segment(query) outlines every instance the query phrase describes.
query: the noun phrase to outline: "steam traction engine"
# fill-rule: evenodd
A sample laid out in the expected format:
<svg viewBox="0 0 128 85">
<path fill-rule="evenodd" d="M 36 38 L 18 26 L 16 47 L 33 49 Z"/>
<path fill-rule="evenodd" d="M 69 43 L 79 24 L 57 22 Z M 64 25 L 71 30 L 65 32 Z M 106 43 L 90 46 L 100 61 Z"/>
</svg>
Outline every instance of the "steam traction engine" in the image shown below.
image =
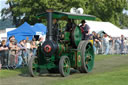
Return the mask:
<svg viewBox="0 0 128 85">
<path fill-rule="evenodd" d="M 47 12 L 38 16 L 38 18 L 46 18 L 47 20 L 47 27 L 48 31 L 46 36 L 46 40 L 43 44 L 41 43 L 38 48 L 37 51 L 37 56 L 32 56 L 32 57 L 29 62 L 29 71 L 32 77 L 33 76 L 37 76 L 40 72 L 41 70 L 46 69 L 51 73 L 59 73 L 64 77 L 69 75 L 70 73 L 70 68 L 78 69 L 79 71 L 83 73 L 87 73 L 91 71 L 93 67 L 94 63 L 94 52 L 92 44 L 89 40 L 82 40 L 81 38 L 82 36 L 81 31 L 79 26 L 74 27 L 72 31 L 71 32 L 67 32 L 65 31 L 60 33 L 59 32 L 56 28 L 56 30 L 52 27 L 53 23 L 53 19 L 67 20 L 68 19 L 90 19 L 92 20 L 96 18 L 90 15 L 82 15 L 60 12 L 54 12 L 50 10 L 47 11 Z M 61 34 L 62 33 L 63 33 L 64 37 L 63 39 L 59 38 Z"/>
</svg>

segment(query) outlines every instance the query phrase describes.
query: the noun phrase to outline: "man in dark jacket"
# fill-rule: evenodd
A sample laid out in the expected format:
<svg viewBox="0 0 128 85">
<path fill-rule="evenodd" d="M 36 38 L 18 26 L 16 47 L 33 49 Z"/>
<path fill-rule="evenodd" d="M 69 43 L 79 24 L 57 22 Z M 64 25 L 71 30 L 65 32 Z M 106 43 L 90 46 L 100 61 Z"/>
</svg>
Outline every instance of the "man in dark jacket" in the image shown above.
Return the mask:
<svg viewBox="0 0 128 85">
<path fill-rule="evenodd" d="M 87 25 L 85 20 L 83 20 L 81 21 L 82 25 L 80 27 L 82 34 L 82 40 L 88 40 L 89 38 L 90 31 L 90 27 Z"/>
</svg>

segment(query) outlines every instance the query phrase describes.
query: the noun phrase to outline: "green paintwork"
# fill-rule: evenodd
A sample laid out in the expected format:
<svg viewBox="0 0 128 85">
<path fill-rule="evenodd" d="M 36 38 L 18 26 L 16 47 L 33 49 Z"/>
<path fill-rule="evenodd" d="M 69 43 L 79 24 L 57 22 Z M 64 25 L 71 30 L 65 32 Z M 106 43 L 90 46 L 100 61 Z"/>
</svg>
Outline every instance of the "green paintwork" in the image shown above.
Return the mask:
<svg viewBox="0 0 128 85">
<path fill-rule="evenodd" d="M 52 17 L 58 19 L 64 20 L 71 19 L 75 19 L 86 20 L 84 19 L 89 20 L 95 20 L 96 18 L 96 17 L 92 15 L 80 14 L 75 14 L 64 12 L 53 12 L 53 13 Z M 42 14 L 41 14 L 36 17 L 38 18 L 46 18 L 47 16 L 47 12 Z"/>
<path fill-rule="evenodd" d="M 53 63 L 49 63 L 47 64 L 42 65 L 34 64 L 33 67 L 35 69 L 39 68 L 42 69 L 48 69 L 55 68 L 57 66 Z M 35 72 L 36 72 L 36 71 L 35 70 Z"/>
<path fill-rule="evenodd" d="M 64 40 L 66 41 L 70 41 L 70 38 L 69 40 L 70 36 L 70 32 L 64 32 Z"/>
<path fill-rule="evenodd" d="M 85 57 L 85 62 L 87 62 L 86 67 L 87 65 L 88 71 L 89 73 L 92 69 L 94 65 L 94 52 L 93 48 L 91 44 L 91 41 L 88 45 L 88 49 L 87 47 L 85 54 L 86 59 Z"/>
<path fill-rule="evenodd" d="M 70 60 L 66 58 L 64 61 L 63 65 L 64 64 L 63 70 L 64 68 L 64 73 L 65 75 L 69 75 L 70 71 Z"/>
<path fill-rule="evenodd" d="M 81 52 L 79 51 L 77 51 L 77 67 L 80 67 L 81 65 Z"/>
<path fill-rule="evenodd" d="M 71 66 L 75 68 L 76 68 L 76 51 L 72 51 L 72 60 L 71 61 L 72 65 Z"/>
<path fill-rule="evenodd" d="M 69 60 L 70 58 L 71 67 L 76 68 L 75 55 L 76 57 L 75 52 L 77 51 L 75 51 L 71 49 L 70 48 L 70 52 L 68 54 Z"/>
<path fill-rule="evenodd" d="M 58 49 L 59 47 L 58 52 L 58 56 L 61 56 L 66 50 L 66 46 L 65 48 L 64 44 L 62 44 L 58 43 Z"/>
<path fill-rule="evenodd" d="M 72 36 L 74 39 L 75 44 L 77 47 L 79 43 L 82 39 L 82 34 L 80 29 L 81 28 L 77 26 L 73 31 L 74 31 L 73 34 L 73 36 Z"/>
</svg>

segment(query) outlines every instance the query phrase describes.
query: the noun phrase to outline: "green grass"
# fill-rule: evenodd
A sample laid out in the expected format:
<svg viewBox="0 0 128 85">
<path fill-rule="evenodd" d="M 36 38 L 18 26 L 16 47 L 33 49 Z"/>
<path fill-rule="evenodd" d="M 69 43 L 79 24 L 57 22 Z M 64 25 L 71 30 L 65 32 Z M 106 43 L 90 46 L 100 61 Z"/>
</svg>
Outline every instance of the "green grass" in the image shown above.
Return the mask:
<svg viewBox="0 0 128 85">
<path fill-rule="evenodd" d="M 104 59 L 111 58 L 114 56 L 127 56 L 125 55 L 96 55 L 95 57 L 95 61 L 99 61 Z"/>
<path fill-rule="evenodd" d="M 22 74 L 27 72 L 27 68 L 20 68 L 22 69 L 9 70 L 3 69 L 5 70 L 0 70 L 0 78 L 4 78 L 8 77 L 17 76 L 18 74 Z"/>
<path fill-rule="evenodd" d="M 60 75 L 54 76 L 56 75 L 51 74 L 48 76 L 44 76 L 32 78 L 33 77 L 28 77 L 27 72 L 27 68 L 18 69 L 14 70 L 0 70 L 0 77 L 3 85 L 128 85 L 128 66 L 127 61 L 128 63 L 128 59 L 127 55 L 96 55 L 95 58 L 95 65 L 93 71 L 87 74 L 77 72 L 72 74 L 67 77 L 61 77 Z M 18 76 L 20 75 L 18 74 L 23 74 L 23 77 L 22 75 Z M 15 81 L 16 79 L 17 81 L 17 82 Z M 5 84 L 8 83 L 10 84 Z"/>
<path fill-rule="evenodd" d="M 10 70 L 0 70 L 0 78 L 4 78 L 18 75 L 18 74 L 25 73 L 27 69 L 28 68 L 21 68 L 23 69 Z M 95 61 L 100 61 L 107 58 L 112 58 L 114 56 L 118 56 L 120 55 L 96 55 L 95 57 Z M 125 56 L 126 55 L 122 55 L 120 56 Z"/>
<path fill-rule="evenodd" d="M 124 66 L 126 67 L 122 67 L 115 70 L 116 71 L 102 73 L 100 74 L 93 74 L 82 76 L 81 75 L 78 79 L 77 77 L 72 79 L 73 78 L 69 79 L 69 77 L 67 81 L 67 79 L 65 79 L 62 81 L 58 81 L 53 84 L 54 85 L 127 85 L 128 83 L 128 66 Z"/>
<path fill-rule="evenodd" d="M 113 64 L 110 66 L 110 67 L 105 64 L 107 62 L 102 63 L 104 62 L 100 63 L 104 65 L 101 65 L 102 66 L 98 69 L 101 69 L 97 71 L 99 71 L 100 72 L 96 72 L 96 69 L 94 72 L 87 74 L 74 75 L 71 76 L 73 77 L 69 76 L 68 78 L 65 78 L 59 81 L 55 81 L 52 85 L 128 85 L 128 65 L 124 64 L 118 65 L 116 66 L 116 64 L 116 63 L 110 61 L 110 64 Z M 116 59 L 115 57 L 118 56 L 122 57 L 123 59 L 124 57 L 125 56 L 126 59 L 126 55 L 100 55 L 96 55 L 95 58 L 95 62 L 99 62 L 112 59 L 113 57 L 114 56 L 114 59 Z M 122 60 L 124 60 L 124 59 L 119 60 L 123 62 Z M 101 70 L 105 70 L 103 71 L 104 72 L 100 71 Z M 118 60 L 115 61 L 118 62 Z M 115 66 L 111 66 L 113 65 L 115 65 Z M 104 66 L 106 67 L 101 67 L 103 66 Z M 120 57 L 117 58 L 118 59 Z M 107 66 L 107 70 L 106 68 Z M 102 69 L 103 68 L 105 69 Z M 108 71 L 105 71 L 106 70 Z"/>
<path fill-rule="evenodd" d="M 0 70 L 0 78 L 10 77 L 11 76 L 15 76 L 21 73 L 20 71 L 16 70 Z"/>
</svg>

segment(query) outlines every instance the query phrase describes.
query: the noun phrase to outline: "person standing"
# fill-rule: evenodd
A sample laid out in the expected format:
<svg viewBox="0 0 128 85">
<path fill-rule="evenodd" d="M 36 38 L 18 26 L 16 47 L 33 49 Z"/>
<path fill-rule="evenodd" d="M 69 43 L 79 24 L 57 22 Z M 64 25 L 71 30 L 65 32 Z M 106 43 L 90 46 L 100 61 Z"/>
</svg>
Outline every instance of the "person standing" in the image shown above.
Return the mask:
<svg viewBox="0 0 128 85">
<path fill-rule="evenodd" d="M 120 43 L 120 38 L 116 38 L 115 41 L 115 53 L 118 54 L 120 53 L 120 45 L 121 41 Z"/>
<path fill-rule="evenodd" d="M 97 53 L 97 47 L 96 49 L 97 45 L 98 41 L 99 42 L 97 35 L 95 31 L 92 32 L 93 38 L 93 48 L 96 55 Z"/>
<path fill-rule="evenodd" d="M 110 40 L 109 41 L 109 54 L 113 54 L 113 38 L 110 36 L 109 35 Z"/>
<path fill-rule="evenodd" d="M 1 63 L 0 68 L 3 66 L 6 66 L 8 63 L 8 47 L 6 45 L 6 40 L 2 40 L 0 47 L 0 65 Z"/>
<path fill-rule="evenodd" d="M 35 38 L 33 38 L 30 44 L 31 49 L 34 56 L 36 55 L 36 53 L 37 47 Z"/>
<path fill-rule="evenodd" d="M 126 54 L 128 54 L 128 39 L 127 37 L 126 44 Z"/>
<path fill-rule="evenodd" d="M 95 39 L 96 43 L 96 54 L 102 53 L 100 52 L 101 46 L 101 39 L 100 34 L 97 34 L 97 39 Z"/>
<path fill-rule="evenodd" d="M 104 36 L 104 39 L 105 51 L 104 55 L 107 55 L 109 52 L 109 41 L 110 39 L 106 33 Z"/>
<path fill-rule="evenodd" d="M 85 20 L 83 20 L 81 21 L 82 25 L 80 27 L 82 34 L 82 40 L 88 40 L 89 38 L 90 31 L 90 27 L 87 25 Z"/>
<path fill-rule="evenodd" d="M 28 37 L 26 37 L 26 46 L 27 52 L 26 50 L 27 61 L 27 65 L 29 61 L 32 55 L 33 55 L 30 49 L 31 49 L 31 45 Z"/>
<path fill-rule="evenodd" d="M 125 36 L 121 35 L 120 40 L 121 40 L 120 49 L 120 54 L 124 54 L 124 37 Z"/>
<path fill-rule="evenodd" d="M 56 37 L 52 38 L 56 41 L 58 41 L 59 28 L 58 20 L 57 19 L 53 19 L 53 24 L 52 28 L 54 29 L 52 29 L 53 35 Z"/>
</svg>

